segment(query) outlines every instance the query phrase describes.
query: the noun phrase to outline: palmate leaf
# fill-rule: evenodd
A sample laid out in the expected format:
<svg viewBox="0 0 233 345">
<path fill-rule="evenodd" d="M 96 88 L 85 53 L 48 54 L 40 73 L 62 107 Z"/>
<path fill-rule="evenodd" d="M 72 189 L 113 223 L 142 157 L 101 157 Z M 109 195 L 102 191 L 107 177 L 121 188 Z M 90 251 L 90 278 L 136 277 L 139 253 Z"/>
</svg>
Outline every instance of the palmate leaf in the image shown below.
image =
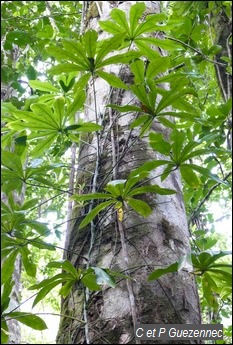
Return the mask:
<svg viewBox="0 0 233 345">
<path fill-rule="evenodd" d="M 14 319 L 24 324 L 33 329 L 38 330 L 42 330 L 40 331 L 47 329 L 47 327 L 44 321 L 39 317 L 38 316 L 31 313 L 25 312 L 12 312 L 7 314 L 7 318 Z"/>
<path fill-rule="evenodd" d="M 35 113 L 23 111 L 16 111 L 15 114 L 20 118 L 18 119 L 22 120 L 26 122 L 26 127 L 33 130 L 55 130 L 59 129 L 58 125 L 52 114 L 50 109 L 47 105 L 43 104 L 38 105 L 34 104 L 34 110 L 37 112 Z M 13 123 L 8 123 L 9 127 L 11 128 L 13 127 Z M 43 117 L 43 109 L 44 107 L 45 112 Z M 25 129 L 25 124 L 21 123 L 24 127 L 22 128 Z"/>
</svg>

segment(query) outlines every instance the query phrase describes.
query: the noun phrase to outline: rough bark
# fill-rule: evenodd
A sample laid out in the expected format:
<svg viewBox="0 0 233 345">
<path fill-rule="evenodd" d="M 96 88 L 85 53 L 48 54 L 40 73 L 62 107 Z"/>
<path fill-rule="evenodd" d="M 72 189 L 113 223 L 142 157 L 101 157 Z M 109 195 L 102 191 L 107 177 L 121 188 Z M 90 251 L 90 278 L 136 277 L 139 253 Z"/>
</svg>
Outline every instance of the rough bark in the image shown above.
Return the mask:
<svg viewBox="0 0 233 345">
<path fill-rule="evenodd" d="M 153 282 L 148 282 L 147 277 L 154 269 L 167 266 L 176 261 L 182 255 L 190 252 L 189 236 L 179 173 L 175 170 L 162 184 L 158 176 L 162 171 L 158 169 L 150 174 L 151 183 L 156 183 L 163 187 L 177 189 L 177 194 L 170 196 L 150 195 L 143 196 L 142 200 L 147 201 L 153 210 L 152 214 L 147 218 L 143 218 L 130 209 L 126 210 L 123 222 L 118 221 L 114 211 L 103 212 L 91 226 L 79 231 L 79 225 L 85 214 L 90 210 L 89 206 L 74 209 L 73 217 L 78 217 L 70 226 L 67 241 L 69 251 L 68 258 L 77 267 L 98 266 L 129 274 L 132 279 L 129 286 L 124 278 L 119 280 L 115 289 L 106 286 L 100 291 L 88 292 L 76 286 L 73 291 L 62 303 L 62 313 L 69 317 L 62 317 L 57 340 L 57 344 L 76 344 L 89 343 L 96 344 L 109 343 L 113 344 L 136 343 L 134 336 L 134 317 L 138 323 L 193 323 L 201 323 L 198 297 L 194 277 L 186 270 L 182 270 L 178 273 L 169 274 Z M 86 121 L 97 121 L 104 127 L 100 135 L 89 135 L 81 146 L 79 152 L 77 178 L 77 185 L 85 185 L 84 192 L 101 191 L 111 179 L 126 179 L 131 171 L 147 161 L 165 158 L 150 148 L 147 135 L 139 138 L 139 129 L 130 130 L 129 125 L 135 117 L 135 113 L 120 114 L 113 110 L 106 110 L 105 105 L 109 103 L 124 105 L 132 102 L 132 94 L 128 91 L 112 90 L 107 83 L 99 78 L 94 78 L 88 86 L 85 114 Z M 107 19 L 111 10 L 115 5 L 127 12 L 135 1 L 106 1 L 101 3 L 101 20 Z M 132 80 L 132 76 L 127 67 L 116 65 L 106 68 L 106 71 L 116 74 L 129 85 Z M 146 1 L 147 13 L 159 13 L 159 2 Z M 151 129 L 168 136 L 170 131 L 155 120 Z M 88 26 L 97 30 L 99 17 L 88 17 Z M 154 341 L 154 343 L 177 343 L 174 341 Z M 125 249 L 128 256 L 128 270 L 126 266 Z M 87 321 L 86 327 L 80 320 Z M 95 104 L 94 95 L 96 95 L 97 104 Z M 180 343 L 191 343 L 189 340 Z M 125 240 L 125 248 L 121 244 Z M 89 258 L 88 264 L 84 257 Z"/>
</svg>

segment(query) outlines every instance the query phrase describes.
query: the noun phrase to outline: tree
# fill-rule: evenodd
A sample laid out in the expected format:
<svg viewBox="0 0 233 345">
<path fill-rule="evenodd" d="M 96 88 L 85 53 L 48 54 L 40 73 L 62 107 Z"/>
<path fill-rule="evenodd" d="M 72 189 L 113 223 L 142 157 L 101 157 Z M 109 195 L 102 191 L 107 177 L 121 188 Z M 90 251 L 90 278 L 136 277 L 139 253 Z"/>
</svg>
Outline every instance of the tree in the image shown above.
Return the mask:
<svg viewBox="0 0 233 345">
<path fill-rule="evenodd" d="M 102 342 L 119 343 L 132 341 L 135 323 L 200 323 L 200 313 L 195 281 L 188 271 L 181 271 L 177 274 L 164 277 L 152 283 L 147 282 L 147 277 L 155 267 L 163 267 L 175 262 L 190 252 L 189 236 L 179 173 L 176 169 L 169 167 L 166 180 L 161 183 L 159 177 L 164 174 L 160 168 L 148 174 L 148 165 L 155 167 L 164 164 L 164 156 L 149 147 L 149 139 L 169 138 L 171 130 L 160 124 L 159 120 L 171 110 L 162 111 L 170 104 L 165 93 L 156 111 L 161 117 L 154 115 L 158 100 L 156 96 L 156 86 L 152 83 L 144 86 L 144 76 L 158 74 L 166 70 L 167 59 L 163 50 L 161 56 L 156 52 L 150 51 L 152 58 L 151 65 L 146 72 L 144 61 L 137 58 L 142 54 L 132 51 L 126 52 L 127 62 L 131 61 L 130 69 L 122 65 L 107 67 L 102 71 L 95 66 L 100 61 L 99 66 L 109 65 L 96 53 L 96 31 L 86 31 L 83 42 L 88 43 L 87 57 L 93 65 L 92 78 L 88 85 L 86 105 L 84 112 L 86 120 L 102 125 L 102 130 L 93 135 L 85 137 L 79 151 L 76 187 L 85 186 L 77 192 L 85 195 L 75 199 L 81 201 L 92 200 L 83 207 L 75 209 L 72 218 L 76 218 L 68 234 L 68 258 L 75 267 L 85 267 L 88 272 L 85 279 L 93 279 L 93 273 L 99 267 L 120 271 L 131 278 L 119 282 L 114 289 L 105 288 L 96 292 L 87 286 L 81 293 L 76 289 L 63 301 L 62 314 L 68 315 L 72 305 L 74 309 L 72 316 L 87 323 L 85 328 L 78 322 L 63 318 L 57 343 L 98 343 Z M 140 38 L 140 33 L 150 30 L 142 29 L 135 35 L 137 22 L 145 9 L 145 5 L 130 3 L 119 5 L 103 2 L 101 12 L 107 18 L 113 6 L 112 17 L 116 22 L 113 32 L 120 33 L 125 22 L 124 12 L 128 13 L 131 5 L 131 26 L 127 33 L 130 47 Z M 95 3 L 86 13 L 87 19 L 86 25 L 97 31 L 98 17 L 89 22 L 93 15 Z M 162 20 L 159 14 L 159 3 L 147 2 L 147 13 L 156 13 L 157 20 Z M 144 125 L 142 130 L 135 125 L 130 128 L 129 124 L 144 120 Z M 108 38 L 103 44 L 106 48 L 117 43 Z M 97 218 L 93 218 L 102 208 L 105 212 Z M 135 102 L 131 106 L 133 94 L 140 98 Z M 95 203 L 95 198 L 108 200 L 101 203 Z M 105 29 L 110 22 L 102 22 L 101 27 Z M 123 116 L 119 110 L 120 106 L 125 106 Z M 81 221 L 86 214 L 86 221 L 80 228 Z M 155 64 L 163 67 L 154 72 Z M 110 60 L 116 63 L 120 57 L 114 57 Z M 177 148 L 173 147 L 173 153 L 178 155 Z M 152 127 L 152 131 L 148 137 L 148 127 Z M 174 187 L 177 193 L 170 196 Z M 147 115 L 138 117 L 140 111 Z M 106 110 L 108 103 L 114 104 Z M 161 90 L 167 90 L 164 83 Z M 178 131 L 175 136 L 183 136 Z M 154 192 L 157 196 L 152 196 L 149 192 Z M 135 81 L 131 87 L 132 77 Z M 147 186 L 143 187 L 147 178 Z M 139 194 L 145 194 L 140 199 Z M 149 216 L 144 221 L 143 216 Z M 116 90 L 114 86 L 122 88 Z M 84 224 L 88 225 L 83 229 Z"/>
<path fill-rule="evenodd" d="M 203 310 L 207 307 L 215 312 L 211 321 L 217 322 L 221 307 L 219 302 L 229 299 L 231 278 L 228 263 L 221 260 L 227 253 L 206 252 L 217 242 L 204 231 L 206 201 L 218 190 L 226 192 L 229 187 L 229 151 L 224 147 L 229 133 L 229 117 L 231 106 L 228 87 L 230 78 L 229 56 L 225 56 L 230 44 L 230 36 L 214 31 L 212 24 L 224 17 L 224 23 L 230 18 L 229 2 L 171 2 L 171 14 L 169 18 L 161 12 L 157 2 L 127 2 L 84 2 L 82 13 L 83 19 L 81 33 L 77 33 L 77 24 L 66 19 L 74 11 L 78 22 L 78 12 L 72 3 L 59 2 L 59 13 L 54 12 L 54 2 L 40 2 L 38 18 L 15 2 L 9 5 L 13 14 L 32 16 L 30 28 L 35 33 L 36 41 L 29 48 L 29 66 L 24 64 L 25 59 L 19 60 L 17 72 L 19 76 L 27 72 L 31 94 L 24 102 L 11 98 L 3 103 L 4 122 L 3 153 L 3 188 L 10 201 L 10 207 L 3 203 L 4 217 L 3 235 L 4 309 L 9 302 L 9 283 L 16 255 L 21 254 L 24 268 L 29 276 L 35 277 L 37 268 L 32 254 L 37 248 L 47 250 L 56 248 L 43 239 L 50 231 L 46 224 L 36 221 L 35 210 L 44 205 L 59 209 L 59 198 L 65 193 L 69 194 L 70 211 L 67 220 L 68 229 L 63 261 L 50 262 L 47 269 L 63 269 L 59 273 L 34 284 L 31 289 L 39 289 L 33 305 L 37 305 L 54 286 L 62 283 L 62 317 L 57 343 L 134 343 L 135 323 L 201 323 L 201 314 L 194 275 L 200 276 L 198 281 Z M 3 311 L 3 344 L 7 341 L 5 319 L 14 318 L 36 329 L 45 329 L 43 321 L 36 315 Z M 24 35 L 25 19 L 21 17 L 15 35 L 6 31 L 5 50 L 15 42 L 23 48 L 30 35 Z M 37 80 L 36 62 L 43 60 L 49 67 L 46 81 Z M 10 196 L 13 191 L 20 192 L 26 184 L 26 203 L 17 207 Z M 71 145 L 73 152 L 69 187 L 66 177 L 68 164 L 62 156 Z M 7 152 L 12 139 L 21 146 L 21 151 Z M 9 72 L 9 57 L 4 68 L 4 78 L 9 79 L 16 74 Z M 17 76 L 13 86 L 21 91 Z M 192 256 L 189 243 L 190 231 L 192 231 Z M 216 68 L 218 77 L 221 93 L 214 75 Z M 25 152 L 29 153 L 29 161 L 25 162 Z"/>
</svg>

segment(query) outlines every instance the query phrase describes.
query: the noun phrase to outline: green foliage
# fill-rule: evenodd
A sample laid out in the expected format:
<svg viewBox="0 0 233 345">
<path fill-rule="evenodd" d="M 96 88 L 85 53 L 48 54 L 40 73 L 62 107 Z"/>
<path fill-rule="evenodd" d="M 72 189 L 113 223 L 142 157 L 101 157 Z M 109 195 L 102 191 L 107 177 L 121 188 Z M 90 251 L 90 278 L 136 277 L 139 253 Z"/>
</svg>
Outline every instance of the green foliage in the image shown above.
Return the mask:
<svg viewBox="0 0 233 345">
<path fill-rule="evenodd" d="M 104 189 L 108 193 L 95 193 L 83 195 L 75 195 L 70 198 L 79 202 L 90 200 L 99 199 L 110 199 L 104 202 L 92 209 L 88 214 L 82 221 L 79 226 L 80 229 L 84 227 L 90 223 L 99 212 L 103 210 L 109 206 L 114 206 L 118 210 L 122 208 L 123 212 L 127 204 L 132 208 L 138 213 L 144 217 L 146 217 L 151 214 L 152 211 L 149 205 L 143 201 L 131 197 L 133 196 L 145 193 L 154 193 L 163 195 L 167 195 L 176 193 L 176 191 L 170 189 L 162 188 L 157 185 L 151 185 L 140 187 L 135 187 L 136 183 L 148 176 L 148 172 L 144 171 L 136 176 L 129 177 L 127 180 L 114 180 L 108 183 Z"/>
<path fill-rule="evenodd" d="M 230 199 L 229 187 L 230 183 L 230 116 L 232 104 L 229 90 L 222 90 L 214 71 L 220 65 L 229 79 L 231 72 L 231 61 L 224 42 L 219 40 L 218 16 L 224 13 L 226 18 L 231 18 L 230 1 L 210 2 L 169 2 L 166 14 L 146 14 L 146 5 L 142 1 L 130 7 L 128 18 L 125 12 L 117 8 L 112 9 L 109 20 L 99 22 L 100 28 L 112 36 L 102 40 L 97 30 L 88 30 L 81 36 L 79 30 L 81 5 L 77 2 L 51 2 L 51 19 L 46 13 L 46 3 L 31 1 L 24 7 L 19 1 L 1 3 L 3 44 L 2 57 L 2 81 L 8 91 L 10 87 L 14 92 L 2 101 L 2 188 L 5 198 L 2 203 L 2 343 L 8 343 L 8 328 L 6 320 L 10 318 L 15 319 L 34 329 L 41 330 L 47 327 L 37 315 L 15 311 L 8 311 L 13 284 L 12 279 L 16 257 L 20 254 L 25 275 L 35 280 L 38 270 L 38 263 L 35 258 L 36 250 L 54 251 L 56 247 L 44 239 L 52 232 L 47 224 L 40 220 L 40 212 L 56 211 L 60 214 L 65 200 L 63 194 L 67 192 L 69 168 L 64 157 L 74 142 L 79 147 L 84 133 L 99 134 L 107 128 L 96 122 L 90 122 L 80 116 L 78 121 L 76 114 L 82 112 L 86 99 L 86 86 L 100 77 L 112 87 L 132 93 L 132 102 L 124 105 L 114 104 L 106 105 L 122 116 L 129 112 L 135 114 L 134 119 L 129 125 L 130 129 L 138 128 L 141 138 L 148 133 L 150 147 L 161 155 L 162 159 L 147 162 L 131 172 L 125 180 L 114 179 L 96 193 L 75 195 L 70 198 L 83 207 L 87 202 L 92 204 L 92 208 L 79 225 L 79 230 L 93 222 L 100 212 L 115 207 L 119 221 L 124 222 L 124 214 L 130 208 L 143 217 L 151 215 L 151 206 L 141 199 L 147 193 L 170 195 L 177 191 L 146 184 L 150 171 L 162 166 L 161 182 L 173 171 L 179 169 L 183 180 L 186 208 L 193 233 L 193 252 L 167 267 L 154 270 L 148 279 L 153 280 L 170 273 L 174 274 L 192 264 L 199 286 L 203 312 L 213 311 L 221 316 L 221 302 L 229 303 L 231 288 L 230 261 L 221 261 L 226 253 L 206 252 L 220 243 L 209 230 L 203 230 L 204 221 L 211 224 L 211 215 L 206 214 L 206 200 Z M 66 298 L 76 284 L 93 291 L 101 289 L 103 284 L 115 288 L 117 277 L 128 279 L 124 275 L 100 267 L 76 268 L 68 260 L 52 261 L 46 267 L 47 272 L 58 269 L 63 271 L 49 276 L 38 283 L 32 283 L 30 290 L 39 290 L 32 306 L 43 300 L 52 289 L 62 284 L 58 294 Z M 116 75 L 105 72 L 105 66 L 124 64 L 132 71 L 132 83 L 128 85 Z M 150 130 L 157 122 L 170 129 L 170 138 L 165 138 L 162 134 Z M 25 202 L 16 202 L 16 195 L 24 194 Z M 54 227 L 56 236 L 60 235 L 59 224 Z M 161 56 L 160 49 L 166 50 L 166 56 Z M 150 38 L 144 34 L 156 32 Z M 44 66 L 41 73 L 39 62 Z M 228 39 L 227 48 L 232 43 Z"/>
</svg>

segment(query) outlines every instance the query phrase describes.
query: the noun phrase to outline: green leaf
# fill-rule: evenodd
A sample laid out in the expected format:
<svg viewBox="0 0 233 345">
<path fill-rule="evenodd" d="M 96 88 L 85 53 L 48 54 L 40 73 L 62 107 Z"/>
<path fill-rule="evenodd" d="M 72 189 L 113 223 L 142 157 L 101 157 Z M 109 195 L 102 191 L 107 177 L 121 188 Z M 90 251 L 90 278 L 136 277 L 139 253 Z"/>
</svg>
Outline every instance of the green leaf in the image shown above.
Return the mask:
<svg viewBox="0 0 233 345">
<path fill-rule="evenodd" d="M 130 178 L 137 175 L 142 172 L 145 171 L 149 172 L 149 171 L 153 170 L 162 165 L 167 165 L 168 163 L 168 161 L 166 160 L 155 160 L 153 161 L 147 162 L 143 164 L 143 165 L 138 168 L 137 168 L 132 172 L 131 172 L 129 176 Z"/>
<path fill-rule="evenodd" d="M 109 104 L 105 106 L 108 107 L 109 107 L 113 109 L 116 109 L 121 112 L 132 112 L 136 111 L 137 112 L 141 112 L 141 108 L 135 106 L 129 105 L 122 106 L 118 106 L 114 104 Z"/>
<path fill-rule="evenodd" d="M 48 73 L 54 75 L 59 75 L 63 73 L 68 73 L 76 71 L 85 71 L 88 69 L 86 68 L 73 63 L 63 63 L 52 67 L 48 70 Z"/>
<path fill-rule="evenodd" d="M 112 287 L 113 288 L 115 288 L 116 285 L 114 280 L 104 269 L 97 267 L 92 267 L 93 271 L 94 270 L 96 277 L 96 283 L 100 285 L 104 285 L 106 284 Z"/>
<path fill-rule="evenodd" d="M 193 188 L 196 189 L 200 187 L 201 182 L 197 176 L 194 172 L 191 167 L 181 165 L 180 168 L 181 175 L 185 182 Z"/>
<path fill-rule="evenodd" d="M 96 68 L 97 68 L 101 67 L 101 64 L 102 61 L 105 56 L 112 51 L 119 48 L 119 47 L 124 39 L 124 34 L 120 33 L 122 34 L 115 35 L 111 38 L 100 42 L 96 56 L 95 63 Z M 103 67 L 105 65 L 103 64 L 102 64 Z"/>
<path fill-rule="evenodd" d="M 54 280 L 42 288 L 38 293 L 33 303 L 32 307 L 33 307 L 37 304 L 56 286 L 64 282 L 65 281 L 67 281 L 68 280 L 64 278 L 62 278 Z"/>
<path fill-rule="evenodd" d="M 27 70 L 26 73 L 27 78 L 30 80 L 35 80 L 37 77 L 37 72 L 33 66 L 31 65 L 30 65 Z"/>
<path fill-rule="evenodd" d="M 110 74 L 102 71 L 98 71 L 94 74 L 102 78 L 107 81 L 108 84 L 114 87 L 123 89 L 127 90 L 128 88 L 128 87 L 121 79 L 117 77 L 113 74 Z"/>
<path fill-rule="evenodd" d="M 112 205 L 115 201 L 111 200 L 109 201 L 103 202 L 99 205 L 97 206 L 89 212 L 87 216 L 83 219 L 79 226 L 79 229 L 81 229 L 87 225 L 94 219 L 97 214 L 108 206 Z"/>
<path fill-rule="evenodd" d="M 58 89 L 48 82 L 44 82 L 37 80 L 29 80 L 29 85 L 34 89 L 47 92 L 54 92 L 58 93 L 61 91 Z"/>
<path fill-rule="evenodd" d="M 99 125 L 91 122 L 88 122 L 84 123 L 75 125 L 71 125 L 65 128 L 66 132 L 68 130 L 77 130 L 77 132 L 94 132 L 98 131 L 102 129 L 102 126 Z"/>
<path fill-rule="evenodd" d="M 74 115 L 83 105 L 86 99 L 86 95 L 84 91 L 82 90 L 78 90 L 78 92 L 75 98 L 68 108 L 67 111 L 66 115 L 68 118 Z"/>
<path fill-rule="evenodd" d="M 51 148 L 50 147 L 57 137 L 57 136 L 56 132 L 55 134 L 51 134 L 47 136 L 47 138 L 42 141 L 31 151 L 31 155 L 34 157 L 38 157 L 44 154 L 45 150 L 49 148 Z"/>
<path fill-rule="evenodd" d="M 130 31 L 127 19 L 126 18 L 126 13 L 121 10 L 117 8 L 114 8 L 110 13 L 111 18 L 126 32 L 129 37 L 130 35 Z"/>
<path fill-rule="evenodd" d="M 162 269 L 158 269 L 154 271 L 149 275 L 148 280 L 148 281 L 152 281 L 157 279 L 166 274 L 169 273 L 177 272 L 178 270 L 178 262 L 177 262 L 167 267 Z"/>
<path fill-rule="evenodd" d="M 51 262 L 47 264 L 47 267 L 60 268 L 61 268 L 66 271 L 70 273 L 74 278 L 78 278 L 78 272 L 76 268 L 74 267 L 70 261 L 66 259 L 67 260 L 55 261 Z"/>
<path fill-rule="evenodd" d="M 83 37 L 83 40 L 85 48 L 87 52 L 87 56 L 90 58 L 94 58 L 96 51 L 96 47 L 97 43 L 98 33 L 94 30 L 90 30 L 86 31 Z"/>
<path fill-rule="evenodd" d="M 36 273 L 37 265 L 32 262 L 32 258 L 31 257 L 32 253 L 30 252 L 26 246 L 22 246 L 24 247 L 21 247 L 20 251 L 22 259 L 23 265 L 27 274 L 31 277 L 35 277 L 36 275 Z"/>
<path fill-rule="evenodd" d="M 143 37 L 143 41 L 148 43 L 149 44 L 157 46 L 165 50 L 183 50 L 182 45 L 169 39 L 159 39 L 155 38 Z"/>
<path fill-rule="evenodd" d="M 10 296 L 12 289 L 14 285 L 14 282 L 10 280 L 8 280 L 4 285 L 2 290 L 1 301 L 1 313 L 2 313 L 8 308 L 10 301 Z"/>
<path fill-rule="evenodd" d="M 112 64 L 117 64 L 121 63 L 123 64 L 128 63 L 140 57 L 141 57 L 142 53 L 137 51 L 130 51 L 123 54 L 118 54 L 108 58 L 100 62 L 96 68 L 98 67 L 98 68 L 106 66 Z"/>
<path fill-rule="evenodd" d="M 159 58 L 154 58 L 152 62 L 149 63 L 146 73 L 146 77 L 149 78 L 154 78 L 152 77 L 159 75 L 157 74 L 163 73 L 167 71 L 170 65 L 170 58 L 168 57 L 157 57 Z"/>
<path fill-rule="evenodd" d="M 7 324 L 5 319 L 3 315 L 2 317 L 1 322 L 1 344 L 8 344 L 9 332 Z"/>
<path fill-rule="evenodd" d="M 81 280 L 82 283 L 92 291 L 99 290 L 101 290 L 101 287 L 97 283 L 96 278 L 97 278 L 93 269 L 88 269 L 83 276 Z"/>
<path fill-rule="evenodd" d="M 136 60 L 130 64 L 130 68 L 134 75 L 134 80 L 135 84 L 141 84 L 145 82 L 145 71 L 144 62 L 141 60 Z"/>
<path fill-rule="evenodd" d="M 135 37 L 135 32 L 138 25 L 138 22 L 142 15 L 145 10 L 146 7 L 144 2 L 140 2 L 142 3 L 137 3 L 130 8 L 129 18 L 130 26 L 130 37 Z"/>
<path fill-rule="evenodd" d="M 140 116 L 130 124 L 130 128 L 132 129 L 136 127 L 147 124 L 150 119 L 149 115 L 142 115 Z M 143 129 L 140 131 L 144 133 Z M 141 127 L 143 128 L 145 126 Z M 148 129 L 149 131 L 149 128 Z"/>
<path fill-rule="evenodd" d="M 138 174 L 134 176 L 132 176 L 130 175 L 127 180 L 124 189 L 123 197 L 127 196 L 130 191 L 131 193 L 132 188 L 135 184 L 148 176 L 149 172 L 145 171 L 143 171 Z"/>
<path fill-rule="evenodd" d="M 144 217 L 146 217 L 150 215 L 152 211 L 149 205 L 145 202 L 141 200 L 131 198 L 127 198 L 126 200 L 129 205 L 138 213 Z"/>
<path fill-rule="evenodd" d="M 217 175 L 213 174 L 207 169 L 203 167 L 193 164 L 183 164 L 182 162 L 182 166 L 187 166 L 194 170 L 195 170 L 204 176 L 209 178 L 219 183 L 223 184 L 227 186 L 229 186 L 229 183 L 220 179 L 219 179 Z"/>
<path fill-rule="evenodd" d="M 76 60 L 81 67 L 85 69 L 83 70 L 88 70 L 89 66 L 90 66 L 90 62 L 87 57 L 85 47 L 80 43 L 75 40 L 64 39 L 62 42 L 63 45 L 66 50 L 72 52 L 75 56 Z"/>
<path fill-rule="evenodd" d="M 2 277 L 1 280 L 1 284 L 5 284 L 11 277 L 13 273 L 15 267 L 14 266 L 15 261 L 19 251 L 18 249 L 16 250 L 14 250 L 4 261 L 2 265 L 1 272 Z"/>
<path fill-rule="evenodd" d="M 80 90 L 84 90 L 91 76 L 91 73 L 89 72 L 81 76 L 75 84 L 74 87 L 74 93 L 75 95 L 77 91 L 78 92 L 79 88 Z"/>
<path fill-rule="evenodd" d="M 63 97 L 58 97 L 54 102 L 54 115 L 57 120 L 58 127 L 61 128 L 63 127 L 64 118 L 65 106 L 65 101 Z"/>
<path fill-rule="evenodd" d="M 77 280 L 68 280 L 62 287 L 59 291 L 59 295 L 63 296 L 64 298 L 68 296 L 71 291 L 71 290 L 74 285 L 76 281 Z"/>
<path fill-rule="evenodd" d="M 134 37 L 136 37 L 146 32 L 155 31 L 157 30 L 160 31 L 160 28 L 156 26 L 155 22 L 160 22 L 166 20 L 166 15 L 162 14 L 151 14 L 153 15 L 148 15 L 144 21 L 138 26 L 134 33 Z M 144 38 L 143 36 L 142 41 Z"/>
<path fill-rule="evenodd" d="M 8 317 L 12 318 L 24 324 L 33 329 L 38 330 L 42 330 L 47 329 L 47 327 L 44 321 L 39 317 L 38 316 L 31 313 L 23 312 L 12 312 L 8 314 Z"/>
<path fill-rule="evenodd" d="M 165 141 L 162 134 L 160 133 L 151 132 L 149 135 L 150 143 L 150 145 L 154 150 L 159 152 L 165 155 L 169 156 L 170 154 L 171 149 L 171 145 L 169 142 Z"/>
<path fill-rule="evenodd" d="M 176 194 L 176 191 L 171 189 L 163 188 L 157 185 L 152 185 L 150 186 L 145 186 L 136 188 L 129 192 L 128 195 L 131 196 L 146 193 L 154 193 L 162 195 L 167 195 Z"/>
<path fill-rule="evenodd" d="M 143 105 L 147 107 L 150 111 L 150 106 L 151 106 L 149 101 L 147 91 L 144 85 L 132 85 L 131 88 L 132 92 L 136 95 Z"/>
<path fill-rule="evenodd" d="M 169 106 L 173 104 L 173 102 L 178 101 L 176 100 L 191 92 L 190 89 L 186 89 L 181 86 L 178 84 L 177 84 L 169 91 L 165 92 L 165 93 L 162 98 L 157 107 L 156 112 L 158 114 L 164 109 Z"/>
<path fill-rule="evenodd" d="M 121 33 L 125 32 L 124 31 L 123 28 L 122 28 L 113 22 L 113 21 L 108 20 L 106 21 L 100 21 L 98 22 L 102 30 L 106 31 L 115 35 Z"/>
<path fill-rule="evenodd" d="M 174 130 L 173 130 L 170 136 L 170 137 L 173 142 L 171 146 L 172 150 L 173 156 L 174 161 L 178 164 L 182 162 L 182 159 L 184 152 L 182 151 L 183 145 L 186 139 L 186 133 L 183 131 L 179 131 L 176 129 Z M 192 146 L 190 146 L 190 151 L 192 148 Z"/>
<path fill-rule="evenodd" d="M 1 162 L 3 166 L 16 173 L 20 178 L 24 178 L 24 173 L 20 157 L 18 156 L 12 152 L 1 150 Z"/>
</svg>

